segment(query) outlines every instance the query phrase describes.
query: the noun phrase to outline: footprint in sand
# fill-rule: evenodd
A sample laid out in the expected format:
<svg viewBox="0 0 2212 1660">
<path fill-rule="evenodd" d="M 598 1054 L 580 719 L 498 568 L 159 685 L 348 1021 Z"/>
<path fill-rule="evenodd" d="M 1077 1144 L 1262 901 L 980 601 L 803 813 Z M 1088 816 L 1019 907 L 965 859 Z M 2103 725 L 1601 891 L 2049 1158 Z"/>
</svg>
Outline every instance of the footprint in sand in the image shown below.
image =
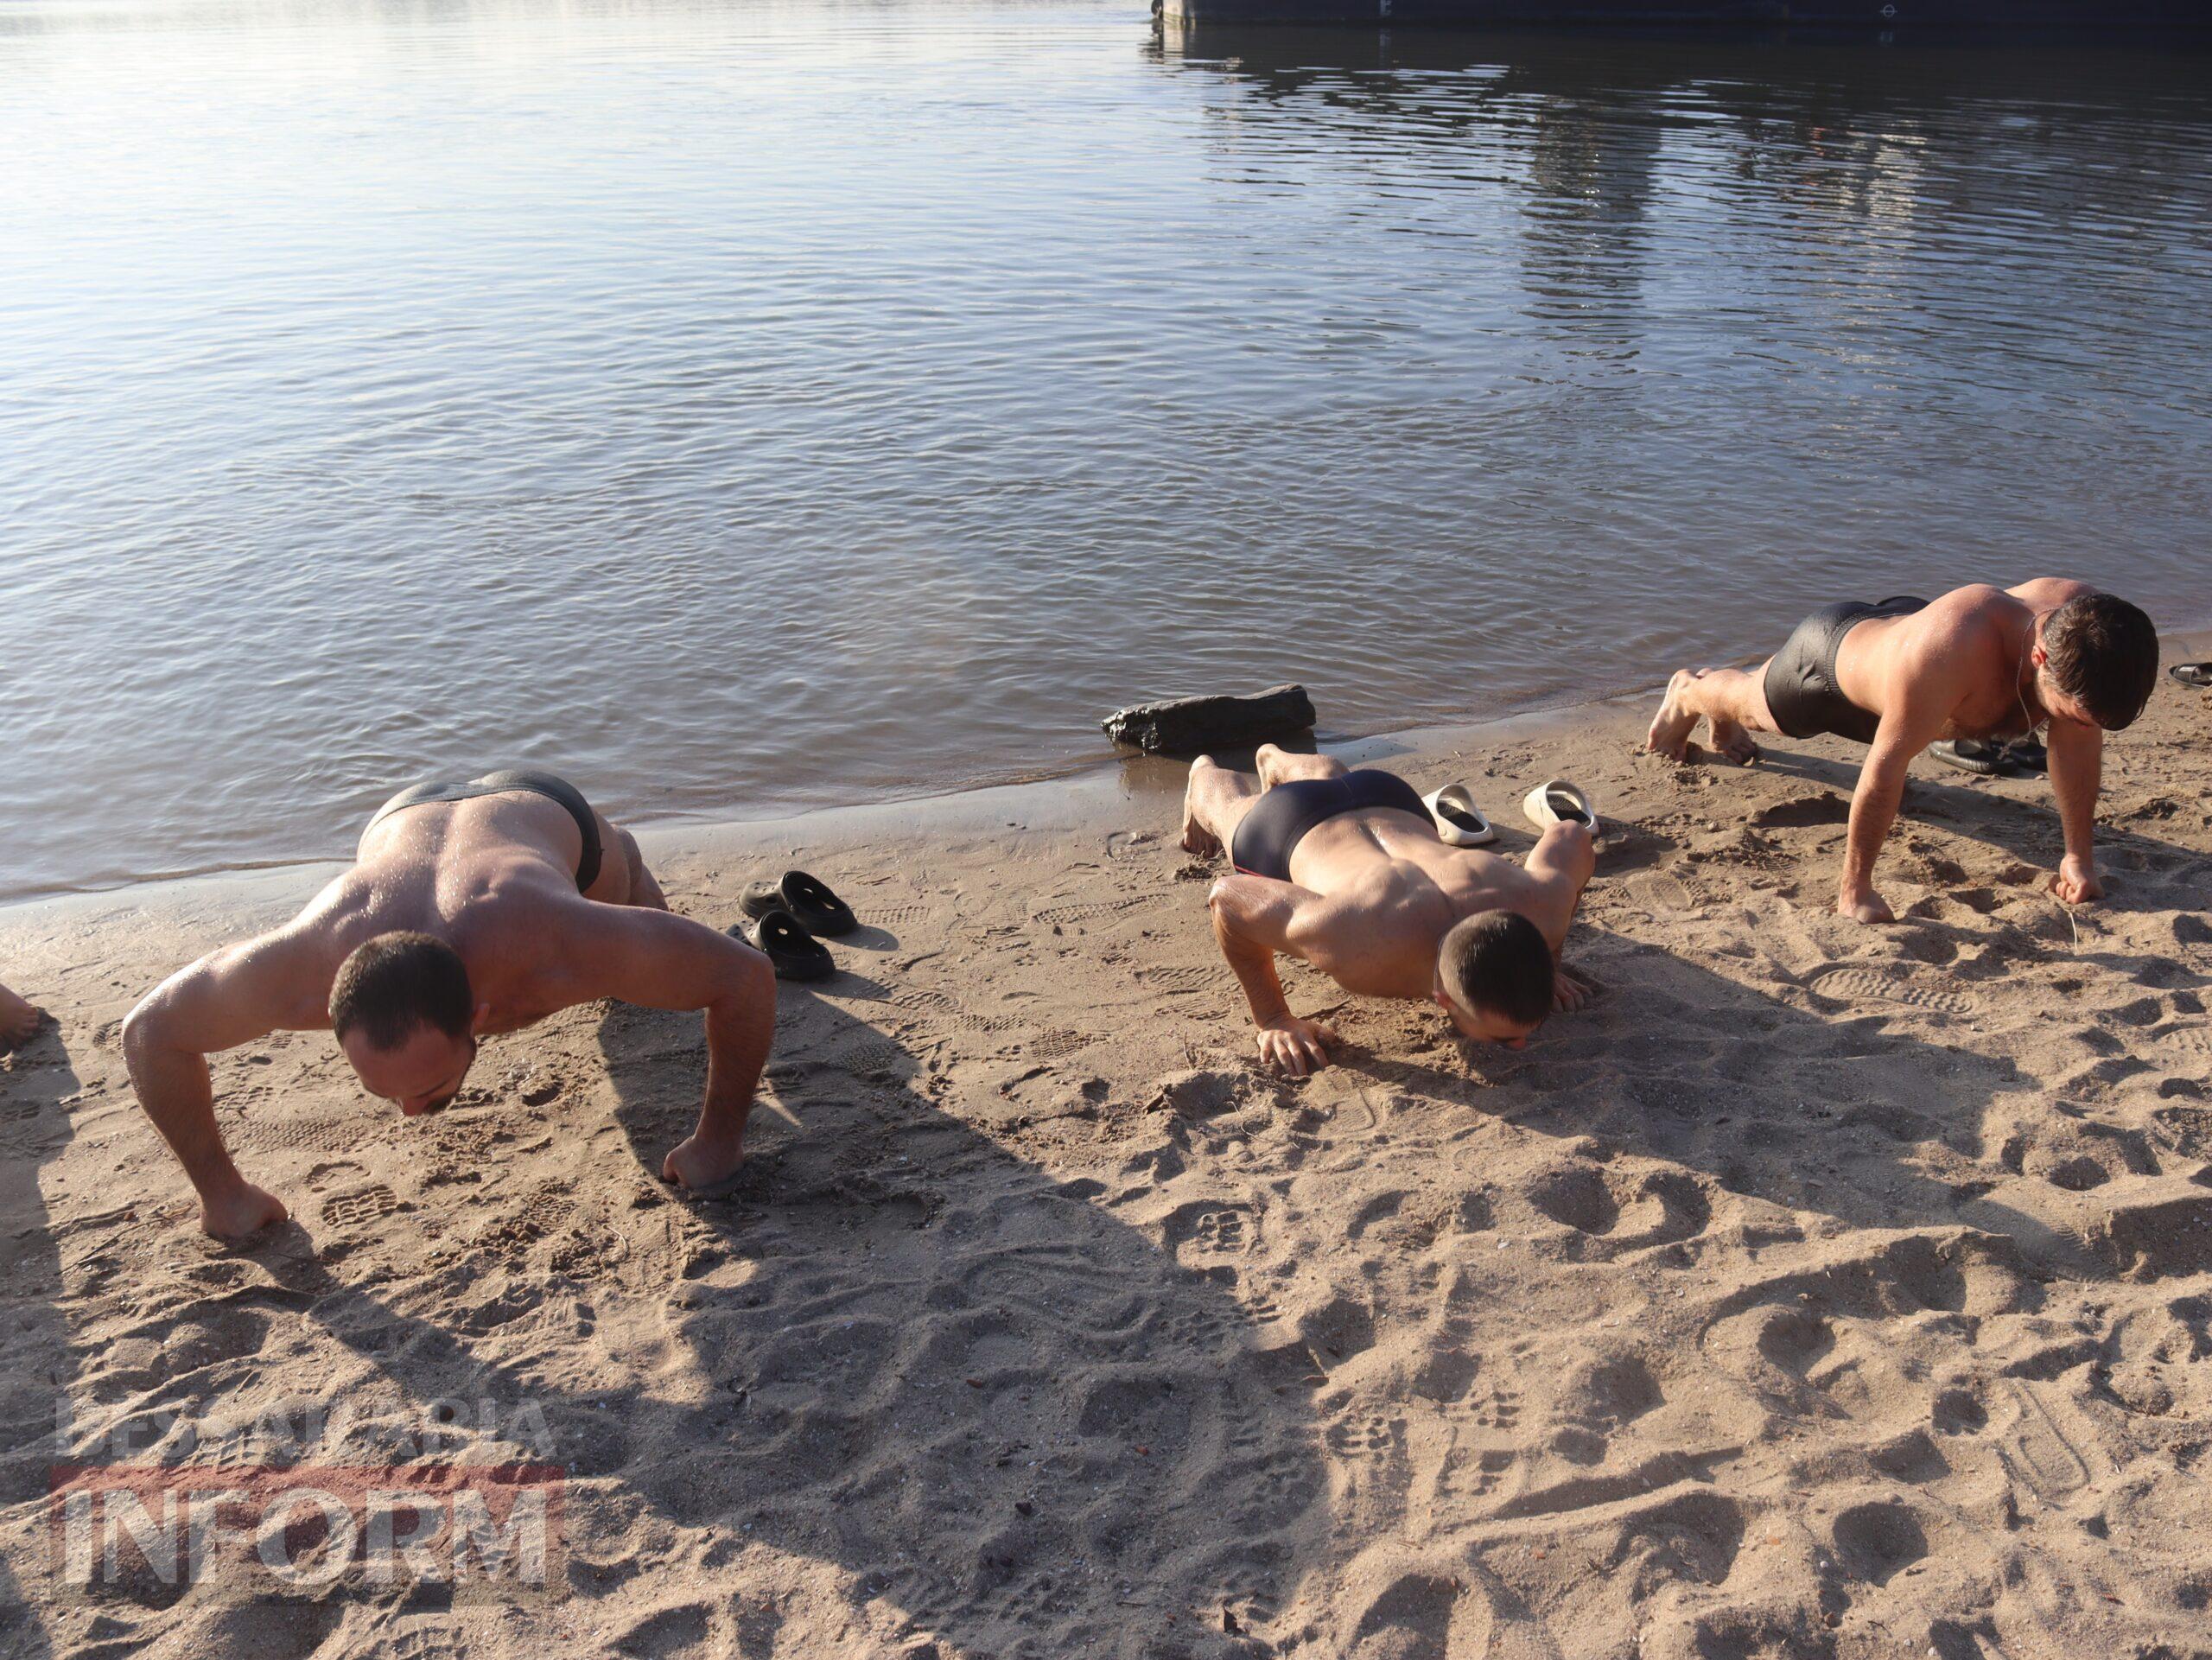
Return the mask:
<svg viewBox="0 0 2212 1660">
<path fill-rule="evenodd" d="M 1186 1246 L 1193 1254 L 1236 1255 L 1245 1251 L 1249 1237 L 1248 1211 L 1242 1206 L 1204 1200 L 1184 1205 L 1169 1216 L 1163 1226 L 1164 1238 L 1171 1250 Z"/>
<path fill-rule="evenodd" d="M 1198 994 L 1224 984 L 1224 976 L 1211 966 L 1193 964 L 1145 968 L 1137 971 L 1136 977 L 1149 989 L 1176 995 Z"/>
<path fill-rule="evenodd" d="M 339 1118 L 273 1119 L 250 1116 L 234 1133 L 237 1144 L 258 1151 L 343 1154 L 356 1149 L 372 1138 L 372 1127 L 363 1114 L 351 1114 Z"/>
<path fill-rule="evenodd" d="M 1042 1032 L 1025 1045 L 1026 1053 L 1034 1059 L 1048 1060 L 1064 1058 L 1090 1046 L 1097 1040 L 1090 1034 L 1069 1029 L 1058 1028 Z"/>
<path fill-rule="evenodd" d="M 2212 1031 L 2201 1023 L 2180 1024 L 2154 1035 L 2154 1041 L 2163 1047 L 2179 1051 L 2185 1055 L 2197 1057 L 2212 1056 Z"/>
<path fill-rule="evenodd" d="M 1107 837 L 1106 850 L 1110 858 L 1126 858 L 1155 849 L 1165 841 L 1163 835 L 1156 830 L 1141 831 L 1116 831 Z"/>
<path fill-rule="evenodd" d="M 479 1247 L 500 1257 L 519 1260 L 533 1245 L 569 1224 L 578 1209 L 572 1193 L 564 1185 L 554 1184 L 537 1191 L 516 1211 L 494 1219 L 474 1241 Z"/>
<path fill-rule="evenodd" d="M 1235 1210 L 1210 1212 L 1198 1218 L 1192 1242 L 1201 1250 L 1221 1254 L 1241 1253 L 1246 1247 L 1247 1230 L 1243 1212 Z"/>
<path fill-rule="evenodd" d="M 578 1230 L 556 1247 L 548 1262 L 550 1271 L 577 1281 L 604 1281 L 614 1277 L 617 1265 L 629 1255 L 627 1246 L 614 1235 Z"/>
<path fill-rule="evenodd" d="M 996 1033 L 1020 1024 L 1006 1018 L 983 1015 L 942 992 L 914 987 L 897 992 L 891 999 L 893 1006 L 927 1019 L 934 1020 L 959 1030 L 983 1033 Z"/>
<path fill-rule="evenodd" d="M 1326 1432 L 1326 1441 L 1334 1452 L 1349 1458 L 1365 1458 L 1386 1454 L 1399 1446 L 1404 1438 L 1404 1421 L 1377 1414 L 1332 1425 Z"/>
<path fill-rule="evenodd" d="M 1049 926 L 1077 925 L 1138 908 L 1162 903 L 1163 895 L 1138 894 L 1109 900 L 1081 902 L 1052 906 L 1033 913 L 1034 920 Z"/>
<path fill-rule="evenodd" d="M 1449 1504 L 1478 1501 L 1498 1491 L 1516 1457 L 1510 1449 L 1492 1448 L 1455 1450 L 1446 1458 L 1437 1478 L 1437 1496 Z"/>
<path fill-rule="evenodd" d="M 830 1059 L 829 1064 L 841 1071 L 864 1074 L 893 1070 L 910 1058 L 906 1047 L 887 1035 L 871 1034 L 856 1039 Z"/>
<path fill-rule="evenodd" d="M 1808 984 L 1821 996 L 1841 1002 L 1878 1002 L 1924 1013 L 1964 1015 L 1974 1013 L 1974 999 L 1936 988 L 1893 970 L 1863 967 L 1839 966 L 1817 970 Z"/>
<path fill-rule="evenodd" d="M 1709 894 L 1703 887 L 1681 877 L 1662 872 L 1652 872 L 1636 878 L 1629 884 L 1630 894 L 1647 908 L 1685 912 L 1698 909 L 1711 902 Z"/>
<path fill-rule="evenodd" d="M 368 1224 L 396 1213 L 403 1207 L 392 1190 L 380 1183 L 334 1197 L 324 1204 L 321 1211 L 325 1222 L 334 1226 L 350 1226 Z"/>
<path fill-rule="evenodd" d="M 1522 1397 L 1519 1391 L 1509 1386 L 1501 1386 L 1484 1395 L 1469 1397 L 1452 1415 L 1463 1413 L 1467 1421 L 1479 1429 L 1501 1433 L 1511 1432 L 1519 1421 L 1522 1409 Z"/>
</svg>

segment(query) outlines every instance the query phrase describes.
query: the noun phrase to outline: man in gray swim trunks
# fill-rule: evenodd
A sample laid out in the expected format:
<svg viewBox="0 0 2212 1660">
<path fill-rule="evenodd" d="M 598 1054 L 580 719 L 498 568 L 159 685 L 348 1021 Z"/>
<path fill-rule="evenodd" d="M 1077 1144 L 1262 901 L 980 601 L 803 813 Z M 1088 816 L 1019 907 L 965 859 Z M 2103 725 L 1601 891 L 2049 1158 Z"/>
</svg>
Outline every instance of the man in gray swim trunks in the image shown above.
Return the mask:
<svg viewBox="0 0 2212 1660">
<path fill-rule="evenodd" d="M 167 980 L 133 1009 L 122 1033 L 137 1096 L 198 1190 L 207 1232 L 233 1238 L 286 1218 L 284 1204 L 238 1173 L 215 1123 L 207 1057 L 277 1030 L 331 1029 L 365 1088 L 410 1116 L 442 1109 L 461 1088 L 483 1037 L 518 1030 L 564 1008 L 602 999 L 704 1014 L 709 1058 L 704 1101 L 695 1132 L 666 1155 L 663 1177 L 696 1190 L 726 1181 L 742 1162 L 741 1135 L 772 1037 L 777 990 L 768 960 L 749 945 L 670 912 L 632 838 L 597 813 L 570 784 L 545 773 L 506 771 L 462 784 L 419 785 L 391 798 L 364 830 L 354 862 L 288 925 L 212 953 Z"/>
<path fill-rule="evenodd" d="M 1929 602 L 1909 598 L 1825 607 L 1802 623 L 1781 652 L 1757 669 L 1680 671 L 1673 676 L 1646 741 L 1649 750 L 1682 761 L 1699 720 L 1708 722 L 1713 747 L 1740 764 L 1757 757 L 1751 732 L 1839 735 L 1869 747 L 1853 802 L 1836 909 L 1866 924 L 1895 919 L 1872 883 L 1877 856 L 1898 811 L 1910 759 L 1939 739 L 2011 739 L 2048 723 L 2049 773 L 2063 830 L 2065 852 L 2051 890 L 2069 904 L 2102 897 L 2092 845 L 2104 733 L 2126 728 L 2143 709 L 2156 678 L 2158 651 L 2155 628 L 2137 607 L 2069 579 L 2044 578 L 2005 590 L 1982 584 L 1957 588 Z"/>
</svg>

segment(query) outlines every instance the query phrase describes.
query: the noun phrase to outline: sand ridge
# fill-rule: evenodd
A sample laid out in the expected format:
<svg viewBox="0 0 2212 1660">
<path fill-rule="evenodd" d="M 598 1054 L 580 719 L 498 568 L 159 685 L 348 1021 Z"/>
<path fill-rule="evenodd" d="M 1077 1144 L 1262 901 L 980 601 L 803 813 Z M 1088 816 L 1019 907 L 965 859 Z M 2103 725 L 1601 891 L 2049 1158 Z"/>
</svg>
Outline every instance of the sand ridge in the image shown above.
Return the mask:
<svg viewBox="0 0 2212 1660">
<path fill-rule="evenodd" d="M 363 1097 L 327 1036 L 276 1035 L 216 1062 L 222 1122 L 246 1171 L 289 1202 L 297 1226 L 242 1251 L 198 1237 L 185 1184 L 132 1103 L 115 1040 L 122 1014 L 168 969 L 263 918 L 132 896 L 0 916 L 0 961 L 62 1024 L 0 1072 L 7 1237 L 0 1638 L 11 1653 L 1040 1657 L 1745 1657 L 2202 1655 L 2211 1650 L 2212 1232 L 2211 819 L 2201 697 L 2163 684 L 2143 722 L 2111 744 L 2099 843 L 2111 899 L 2070 914 L 2041 888 L 2060 846 L 2045 785 L 1975 783 L 1920 762 L 1881 875 L 1902 924 L 1862 930 L 1829 911 L 1855 762 L 1840 744 L 1779 745 L 1758 767 L 1678 766 L 1632 753 L 1649 709 L 1623 707 L 1482 748 L 1362 745 L 1424 789 L 1464 778 L 1518 852 L 1530 841 L 1512 804 L 1554 773 L 1588 785 L 1612 829 L 1568 952 L 1601 995 L 1519 1053 L 1469 1051 L 1429 1008 L 1350 1001 L 1302 969 L 1286 976 L 1300 1012 L 1339 1003 L 1340 1064 L 1300 1083 L 1265 1077 L 1202 907 L 1211 866 L 1174 848 L 1173 804 L 1137 803 L 1083 830 L 1001 828 L 801 845 L 791 826 L 656 858 L 677 909 L 730 926 L 743 882 L 798 858 L 839 887 L 864 919 L 830 983 L 783 989 L 770 1091 L 736 1191 L 691 1202 L 652 1178 L 695 1109 L 702 1057 L 696 1019 L 602 1005 L 489 1044 L 467 1095 L 443 1116 L 405 1123 Z M 486 1397 L 539 1412 L 570 1482 L 564 1595 L 526 1606 L 361 1592 L 304 1602 L 54 1594 L 43 1544 L 46 1466 L 126 1421 L 167 1433 L 306 1396 L 347 1406 L 351 1443 L 405 1457 L 424 1402 Z M 513 1457 L 504 1417 L 430 1457 Z"/>
</svg>

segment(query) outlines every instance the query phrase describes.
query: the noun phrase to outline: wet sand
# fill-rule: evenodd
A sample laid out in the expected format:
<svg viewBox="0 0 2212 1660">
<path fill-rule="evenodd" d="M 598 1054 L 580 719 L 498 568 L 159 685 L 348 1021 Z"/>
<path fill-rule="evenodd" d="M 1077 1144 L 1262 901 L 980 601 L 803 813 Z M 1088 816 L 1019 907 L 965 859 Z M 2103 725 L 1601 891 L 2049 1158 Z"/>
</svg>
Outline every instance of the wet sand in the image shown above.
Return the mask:
<svg viewBox="0 0 2212 1660">
<path fill-rule="evenodd" d="M 174 965 L 290 910 L 320 869 L 131 891 L 0 911 L 0 973 L 61 1021 L 0 1072 L 6 1235 L 0 1637 L 8 1653 L 513 1655 L 1573 1657 L 2192 1655 L 2204 1651 L 2212 1406 L 2212 937 L 2211 701 L 2163 681 L 2142 722 L 2111 743 L 2100 840 L 2109 900 L 2070 914 L 2042 891 L 2060 836 L 2044 783 L 1977 783 L 1921 760 L 1881 873 L 1901 925 L 1866 931 L 1829 911 L 1855 760 L 1840 742 L 1783 743 L 1750 771 L 1637 756 L 1649 698 L 1546 719 L 1360 745 L 1424 788 L 1462 778 L 1521 851 L 1520 796 L 1554 773 L 1586 784 L 1613 827 L 1568 952 L 1602 994 L 1518 1054 L 1465 1050 L 1432 1008 L 1351 1002 L 1340 1064 L 1300 1084 L 1264 1078 L 1202 907 L 1212 866 L 1175 848 L 1174 769 L 647 840 L 677 908 L 728 925 L 743 882 L 798 861 L 838 885 L 866 920 L 824 986 L 784 989 L 772 1095 L 733 1195 L 688 1201 L 652 1176 L 694 1109 L 702 1059 L 696 1019 L 592 1006 L 487 1046 L 469 1091 L 444 1116 L 408 1123 L 365 1100 L 327 1035 L 276 1035 L 216 1063 L 222 1122 L 245 1170 L 289 1201 L 297 1225 L 245 1250 L 200 1237 L 188 1187 L 131 1101 L 115 1037 L 127 1008 Z M 564 1595 L 543 1604 L 365 1595 L 299 1603 L 54 1596 L 43 1549 L 46 1466 L 130 1419 L 239 1417 L 302 1396 L 343 1407 L 360 1448 L 395 1444 L 436 1398 L 535 1405 L 570 1477 Z M 443 1458 L 514 1458 L 498 1423 Z M 1302 1012 L 1340 1000 L 1303 970 L 1287 981 Z"/>
</svg>

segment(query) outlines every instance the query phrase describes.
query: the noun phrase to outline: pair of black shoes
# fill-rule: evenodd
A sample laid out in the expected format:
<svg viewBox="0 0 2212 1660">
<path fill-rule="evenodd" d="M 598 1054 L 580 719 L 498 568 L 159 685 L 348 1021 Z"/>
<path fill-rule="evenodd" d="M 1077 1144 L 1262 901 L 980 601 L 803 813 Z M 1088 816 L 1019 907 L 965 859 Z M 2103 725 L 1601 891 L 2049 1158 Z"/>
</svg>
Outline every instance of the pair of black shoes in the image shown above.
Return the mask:
<svg viewBox="0 0 2212 1660">
<path fill-rule="evenodd" d="M 771 960 L 778 979 L 809 982 L 823 978 L 836 971 L 834 958 L 817 936 L 836 937 L 850 932 L 858 924 L 853 911 L 828 886 L 807 873 L 793 869 L 776 881 L 751 883 L 741 896 L 740 908 L 749 921 L 747 938 Z"/>
<path fill-rule="evenodd" d="M 2046 747 L 2031 735 L 2004 742 L 1971 739 L 1942 741 L 1929 747 L 1931 757 L 1945 764 L 1980 776 L 2014 778 L 2041 775 L 2047 772 L 2048 758 Z"/>
</svg>

